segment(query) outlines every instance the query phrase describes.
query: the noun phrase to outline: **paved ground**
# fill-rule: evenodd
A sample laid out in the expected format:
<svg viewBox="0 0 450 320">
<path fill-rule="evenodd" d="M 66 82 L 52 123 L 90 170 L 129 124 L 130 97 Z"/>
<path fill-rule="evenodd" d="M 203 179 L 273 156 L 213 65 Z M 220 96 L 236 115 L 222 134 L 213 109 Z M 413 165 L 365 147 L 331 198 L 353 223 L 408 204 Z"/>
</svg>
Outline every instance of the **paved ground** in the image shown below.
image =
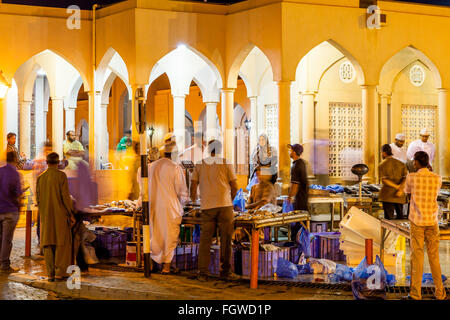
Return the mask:
<svg viewBox="0 0 450 320">
<path fill-rule="evenodd" d="M 143 273 L 113 271 L 90 268 L 89 272 L 81 275 L 81 289 L 69 289 L 66 282 L 57 282 L 51 283 L 47 282 L 43 259 L 37 256 L 38 252 L 36 245 L 35 237 L 33 231 L 33 258 L 23 258 L 24 250 L 24 228 L 17 228 L 15 235 L 12 257 L 13 266 L 22 268 L 19 272 L 11 275 L 0 275 L 0 299 L 29 299 L 33 300 L 52 299 L 117 299 L 156 300 L 160 299 L 189 300 L 253 299 L 258 300 L 278 299 L 287 300 L 353 300 L 353 295 L 348 291 L 341 291 L 299 287 L 283 285 L 260 285 L 257 290 L 249 289 L 249 282 L 228 282 L 216 280 L 205 282 L 190 279 L 185 275 L 171 275 L 165 276 L 153 273 L 150 279 L 144 278 Z M 395 295 L 388 295 L 388 298 L 395 299 L 400 297 Z"/>
</svg>

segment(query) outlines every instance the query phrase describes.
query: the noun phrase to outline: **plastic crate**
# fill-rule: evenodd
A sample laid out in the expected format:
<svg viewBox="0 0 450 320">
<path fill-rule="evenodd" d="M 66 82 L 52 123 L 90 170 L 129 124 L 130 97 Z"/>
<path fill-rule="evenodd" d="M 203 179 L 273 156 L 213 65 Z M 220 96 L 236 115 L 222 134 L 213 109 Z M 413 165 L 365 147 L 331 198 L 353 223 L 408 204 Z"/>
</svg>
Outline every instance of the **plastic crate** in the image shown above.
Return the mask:
<svg viewBox="0 0 450 320">
<path fill-rule="evenodd" d="M 210 250 L 211 254 L 211 260 L 209 266 L 209 271 L 211 274 L 218 275 L 220 271 L 220 246 L 218 245 L 212 245 Z M 240 250 L 235 247 L 232 247 L 231 266 L 231 271 L 236 273 L 235 263 L 236 257 L 238 253 L 238 251 L 240 255 Z"/>
<path fill-rule="evenodd" d="M 93 243 L 94 248 L 98 249 L 102 249 L 107 251 L 110 257 L 126 257 L 127 234 L 126 232 L 114 229 L 103 228 L 95 231 L 96 239 Z"/>
<path fill-rule="evenodd" d="M 259 251 L 258 264 L 258 278 L 267 278 L 272 277 L 276 271 L 278 261 L 279 257 L 284 259 L 289 260 L 289 247 L 283 247 L 278 250 L 270 251 Z M 251 266 L 251 257 L 250 250 L 242 250 L 242 276 L 250 276 Z"/>
</svg>

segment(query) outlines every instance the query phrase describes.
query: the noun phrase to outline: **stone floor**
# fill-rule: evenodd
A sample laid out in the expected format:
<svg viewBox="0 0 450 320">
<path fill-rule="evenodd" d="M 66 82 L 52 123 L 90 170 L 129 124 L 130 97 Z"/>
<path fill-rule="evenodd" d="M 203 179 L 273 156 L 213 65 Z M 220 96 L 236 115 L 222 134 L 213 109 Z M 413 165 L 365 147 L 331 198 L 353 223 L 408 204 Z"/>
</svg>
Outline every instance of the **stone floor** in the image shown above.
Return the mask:
<svg viewBox="0 0 450 320">
<path fill-rule="evenodd" d="M 81 289 L 69 289 L 65 282 L 48 283 L 46 277 L 43 259 L 37 256 L 38 252 L 33 229 L 33 258 L 23 258 L 25 232 L 24 228 L 17 228 L 15 235 L 12 262 L 13 266 L 22 268 L 19 272 L 10 276 L 0 275 L 0 299 L 30 299 L 34 300 L 75 298 L 88 299 L 165 299 L 186 300 L 247 299 L 264 300 L 268 299 L 329 300 L 349 300 L 353 299 L 351 292 L 299 287 L 284 285 L 270 285 L 260 284 L 257 290 L 249 289 L 249 282 L 227 282 L 216 280 L 205 282 L 190 279 L 184 275 L 168 275 L 152 274 L 150 279 L 144 278 L 143 273 L 114 271 L 90 268 L 89 272 L 81 275 Z M 405 260 L 400 259 L 396 267 L 388 267 L 388 271 L 395 274 L 401 285 L 409 284 L 404 279 L 409 270 L 408 253 Z M 450 275 L 450 244 L 444 240 L 441 244 L 441 261 L 443 274 Z M 429 272 L 428 262 L 426 260 L 424 272 Z M 400 297 L 388 294 L 388 298 L 396 299 Z M 450 280 L 445 284 L 450 287 Z"/>
</svg>

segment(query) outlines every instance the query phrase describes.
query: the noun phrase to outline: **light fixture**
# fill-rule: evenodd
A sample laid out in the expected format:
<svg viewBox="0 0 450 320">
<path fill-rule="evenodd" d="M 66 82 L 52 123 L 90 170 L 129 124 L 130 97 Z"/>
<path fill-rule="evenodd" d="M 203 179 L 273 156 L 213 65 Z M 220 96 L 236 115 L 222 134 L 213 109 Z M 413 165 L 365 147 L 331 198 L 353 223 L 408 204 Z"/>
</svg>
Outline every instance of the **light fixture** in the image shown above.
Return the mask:
<svg viewBox="0 0 450 320">
<path fill-rule="evenodd" d="M 155 130 L 153 126 L 152 125 L 149 129 L 148 127 L 148 133 L 150 137 L 154 137 L 153 136 L 155 132 Z"/>
<path fill-rule="evenodd" d="M 177 47 L 177 49 L 184 50 L 187 48 L 185 44 L 179 44 Z"/>
<path fill-rule="evenodd" d="M 44 70 L 43 69 L 39 69 L 37 72 L 37 75 L 41 76 L 45 76 L 46 74 Z"/>
<path fill-rule="evenodd" d="M 245 126 L 247 130 L 251 130 L 252 126 L 252 124 L 251 120 L 245 119 L 244 122 Z"/>
</svg>

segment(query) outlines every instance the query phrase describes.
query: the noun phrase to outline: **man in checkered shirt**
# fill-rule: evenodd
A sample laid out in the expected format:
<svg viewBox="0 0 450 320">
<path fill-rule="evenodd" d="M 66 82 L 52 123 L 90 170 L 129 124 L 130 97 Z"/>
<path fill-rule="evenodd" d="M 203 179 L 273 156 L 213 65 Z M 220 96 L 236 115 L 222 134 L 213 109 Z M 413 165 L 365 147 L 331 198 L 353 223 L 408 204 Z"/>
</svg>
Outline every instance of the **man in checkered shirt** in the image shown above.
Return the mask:
<svg viewBox="0 0 450 320">
<path fill-rule="evenodd" d="M 439 208 L 437 202 L 437 198 L 442 182 L 440 176 L 431 172 L 428 168 L 429 164 L 429 157 L 427 153 L 423 151 L 419 151 L 414 154 L 414 165 L 418 172 L 411 173 L 407 176 L 405 186 L 405 193 L 411 195 L 409 218 L 411 222 L 410 237 L 411 235 L 411 285 L 409 299 L 421 299 L 421 285 L 423 272 L 424 252 L 424 242 L 426 243 L 428 257 L 436 290 L 435 293 L 437 299 L 445 299 L 446 295 L 441 278 L 441 270 L 439 258 L 439 238 L 438 215 Z"/>
</svg>

